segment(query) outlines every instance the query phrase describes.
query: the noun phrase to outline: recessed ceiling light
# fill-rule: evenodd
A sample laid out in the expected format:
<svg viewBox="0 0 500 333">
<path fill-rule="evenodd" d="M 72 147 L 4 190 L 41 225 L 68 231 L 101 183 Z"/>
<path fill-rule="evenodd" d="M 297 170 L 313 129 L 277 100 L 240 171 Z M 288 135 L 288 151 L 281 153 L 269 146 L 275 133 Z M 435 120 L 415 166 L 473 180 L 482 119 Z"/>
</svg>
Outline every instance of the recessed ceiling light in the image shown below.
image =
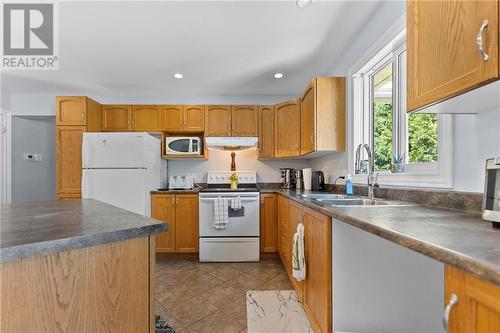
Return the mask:
<svg viewBox="0 0 500 333">
<path fill-rule="evenodd" d="M 283 73 L 276 73 L 275 75 L 274 73 L 274 78 L 278 79 L 283 78 Z"/>
<path fill-rule="evenodd" d="M 301 8 L 305 8 L 309 6 L 312 2 L 312 0 L 297 0 L 296 5 L 297 3 L 297 7 Z"/>
<path fill-rule="evenodd" d="M 174 73 L 174 78 L 178 79 L 182 79 L 183 77 L 184 76 L 180 73 L 176 73 L 175 75 Z"/>
</svg>

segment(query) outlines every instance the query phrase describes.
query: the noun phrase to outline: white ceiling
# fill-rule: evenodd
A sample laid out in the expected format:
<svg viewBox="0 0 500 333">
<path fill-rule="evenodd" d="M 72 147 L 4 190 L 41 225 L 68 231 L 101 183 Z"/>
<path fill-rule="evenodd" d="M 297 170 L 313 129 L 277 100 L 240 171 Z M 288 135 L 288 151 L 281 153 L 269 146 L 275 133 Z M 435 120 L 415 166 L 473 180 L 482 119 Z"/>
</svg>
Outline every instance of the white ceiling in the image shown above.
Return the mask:
<svg viewBox="0 0 500 333">
<path fill-rule="evenodd" d="M 2 72 L 2 89 L 10 93 L 30 93 L 81 94 L 120 97 L 164 96 L 168 98 L 178 98 L 180 103 L 192 96 L 221 96 L 298 95 L 312 77 L 327 74 L 343 51 L 347 48 L 379 5 L 379 1 L 315 1 L 307 9 L 298 9 L 294 1 L 255 1 L 101 2 L 60 2 L 60 67 L 58 71 L 18 71 Z M 285 77 L 279 81 L 273 78 L 275 72 L 283 72 Z M 177 81 L 172 75 L 179 71 L 185 78 Z"/>
</svg>

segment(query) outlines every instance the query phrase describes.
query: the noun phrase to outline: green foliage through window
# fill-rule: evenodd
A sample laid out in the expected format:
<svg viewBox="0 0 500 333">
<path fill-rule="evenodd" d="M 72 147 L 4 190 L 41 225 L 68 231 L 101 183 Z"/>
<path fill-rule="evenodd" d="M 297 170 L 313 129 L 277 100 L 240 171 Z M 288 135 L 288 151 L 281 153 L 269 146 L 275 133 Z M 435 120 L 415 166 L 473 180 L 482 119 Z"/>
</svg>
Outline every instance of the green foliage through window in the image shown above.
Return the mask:
<svg viewBox="0 0 500 333">
<path fill-rule="evenodd" d="M 392 155 L 392 103 L 384 102 L 375 102 L 374 105 L 374 157 L 375 170 L 379 171 L 390 170 Z"/>
<path fill-rule="evenodd" d="M 438 135 L 437 128 L 438 130 L 438 122 L 436 114 L 413 114 L 408 116 L 408 162 L 411 163 L 430 162 L 437 161 Z"/>
</svg>

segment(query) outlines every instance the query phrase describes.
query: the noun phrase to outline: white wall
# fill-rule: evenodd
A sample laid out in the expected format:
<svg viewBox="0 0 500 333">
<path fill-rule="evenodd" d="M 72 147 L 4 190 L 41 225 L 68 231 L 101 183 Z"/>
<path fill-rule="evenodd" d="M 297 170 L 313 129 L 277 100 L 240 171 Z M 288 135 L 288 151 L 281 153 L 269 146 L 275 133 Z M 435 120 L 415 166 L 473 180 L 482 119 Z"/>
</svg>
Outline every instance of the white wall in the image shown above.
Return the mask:
<svg viewBox="0 0 500 333">
<path fill-rule="evenodd" d="M 286 167 L 300 169 L 312 166 L 310 160 L 292 160 L 288 159 L 278 160 L 257 160 L 257 154 L 256 150 L 243 150 L 241 151 L 236 151 L 236 170 L 245 171 L 256 171 L 258 176 L 257 182 L 280 182 L 280 173 L 279 168 Z M 168 172 L 169 176 L 174 176 L 183 175 L 187 173 L 197 173 L 197 181 L 202 183 L 206 182 L 207 171 L 229 171 L 231 162 L 230 151 L 209 150 L 209 159 L 204 161 L 192 160 L 172 160 L 168 161 Z"/>
</svg>

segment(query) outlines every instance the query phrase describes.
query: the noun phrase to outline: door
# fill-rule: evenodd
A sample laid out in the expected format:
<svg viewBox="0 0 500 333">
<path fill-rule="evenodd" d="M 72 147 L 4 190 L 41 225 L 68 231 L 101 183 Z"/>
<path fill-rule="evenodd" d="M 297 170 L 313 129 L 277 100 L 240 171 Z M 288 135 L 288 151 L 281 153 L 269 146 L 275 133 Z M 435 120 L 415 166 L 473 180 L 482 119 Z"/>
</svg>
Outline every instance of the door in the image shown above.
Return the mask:
<svg viewBox="0 0 500 333">
<path fill-rule="evenodd" d="M 297 230 L 297 228 L 300 223 L 304 223 L 303 209 L 301 205 L 293 201 L 289 201 L 289 208 L 288 212 L 289 222 L 289 241 L 290 239 L 289 245 L 289 249 L 290 257 L 290 261 L 292 261 L 292 247 L 293 237 Z M 303 281 L 298 281 L 291 275 L 291 281 L 295 289 L 300 300 L 303 300 Z M 308 273 L 309 273 L 306 269 L 306 277 Z"/>
<path fill-rule="evenodd" d="M 451 307 L 449 315 L 449 327 L 448 332 L 453 333 L 487 333 L 500 332 L 500 286 L 488 282 L 450 266 L 446 266 L 445 271 L 445 303 L 448 305 L 453 294 L 457 297 L 457 302 Z"/>
<path fill-rule="evenodd" d="M 132 127 L 134 131 L 153 132 L 157 132 L 161 130 L 161 118 L 158 105 L 132 105 Z"/>
<path fill-rule="evenodd" d="M 275 107 L 275 149 L 276 157 L 292 157 L 300 155 L 300 104 L 298 100 L 290 100 L 290 101 L 278 104 Z"/>
<path fill-rule="evenodd" d="M 57 193 L 59 198 L 81 198 L 81 184 L 82 162 L 82 142 L 83 134 L 85 130 L 85 126 L 57 126 L 56 131 L 56 147 L 57 151 L 56 172 L 56 183 Z"/>
<path fill-rule="evenodd" d="M 82 198 L 94 199 L 125 210 L 145 216 L 146 214 L 146 195 L 151 195 L 146 192 L 146 169 L 84 169 L 82 183 Z"/>
<path fill-rule="evenodd" d="M 151 195 L 151 217 L 165 222 L 168 226 L 168 231 L 156 235 L 156 253 L 174 253 L 175 249 L 176 239 L 175 241 L 176 227 L 175 229 L 176 223 L 175 219 L 176 217 L 176 199 L 174 194 Z"/>
<path fill-rule="evenodd" d="M 85 133 L 83 136 L 83 168 L 146 168 L 145 153 L 146 148 L 145 143 L 147 133 Z"/>
<path fill-rule="evenodd" d="M 183 127 L 185 131 L 194 132 L 203 132 L 205 129 L 205 106 L 201 105 L 185 105 L 184 108 L 184 127 Z"/>
<path fill-rule="evenodd" d="M 176 252 L 181 253 L 194 253 L 198 252 L 199 236 L 199 222 L 198 215 L 199 217 L 198 202 L 198 195 L 194 194 L 178 194 L 176 197 Z"/>
<path fill-rule="evenodd" d="M 288 214 L 288 206 L 289 200 L 282 196 L 278 196 L 278 231 L 279 235 L 278 239 L 279 253 L 283 264 L 287 272 L 291 272 L 291 259 L 288 252 L 288 248 L 292 242 L 289 239 Z"/>
<path fill-rule="evenodd" d="M 274 157 L 275 130 L 274 125 L 275 119 L 274 110 L 274 106 L 260 106 L 259 109 L 259 157 Z"/>
<path fill-rule="evenodd" d="M 205 113 L 205 136 L 231 136 L 231 111 L 230 106 L 216 105 L 207 105 Z"/>
<path fill-rule="evenodd" d="M 315 83 L 314 85 L 315 80 L 313 80 L 306 89 L 301 99 L 300 114 L 300 154 L 303 155 L 313 152 L 315 149 Z"/>
<path fill-rule="evenodd" d="M 260 227 L 260 252 L 267 252 L 274 253 L 278 252 L 278 225 L 277 202 L 277 198 L 276 194 L 261 194 Z"/>
<path fill-rule="evenodd" d="M 498 31 L 499 1 L 427 1 L 407 1 L 407 31 L 408 111 L 412 111 L 435 102 L 445 99 L 474 88 L 499 76 L 498 41 Z M 483 30 L 484 48 L 489 57 L 487 61 L 482 55 L 475 40 L 485 20 L 489 21 Z"/>
<path fill-rule="evenodd" d="M 160 105 L 162 117 L 162 124 L 161 126 L 162 130 L 175 132 L 182 131 L 183 127 L 184 118 L 183 113 L 184 115 L 184 107 L 181 105 L 165 105 L 161 106 Z"/>
<path fill-rule="evenodd" d="M 306 278 L 303 284 L 303 304 L 309 320 L 315 332 L 332 332 L 332 280 L 331 276 L 332 272 L 332 265 L 331 230 L 332 224 L 330 218 L 317 212 L 305 209 L 305 244 L 306 266 Z"/>
<path fill-rule="evenodd" d="M 86 98 L 83 96 L 56 96 L 56 125 L 74 125 L 81 126 L 86 125 Z"/>
<path fill-rule="evenodd" d="M 128 131 L 132 129 L 131 123 L 132 111 L 130 105 L 102 105 L 102 127 L 103 131 Z"/>
<path fill-rule="evenodd" d="M 232 136 L 243 136 L 243 137 L 247 136 L 254 137 L 258 136 L 258 106 L 232 106 L 231 110 L 232 132 Z"/>
</svg>

